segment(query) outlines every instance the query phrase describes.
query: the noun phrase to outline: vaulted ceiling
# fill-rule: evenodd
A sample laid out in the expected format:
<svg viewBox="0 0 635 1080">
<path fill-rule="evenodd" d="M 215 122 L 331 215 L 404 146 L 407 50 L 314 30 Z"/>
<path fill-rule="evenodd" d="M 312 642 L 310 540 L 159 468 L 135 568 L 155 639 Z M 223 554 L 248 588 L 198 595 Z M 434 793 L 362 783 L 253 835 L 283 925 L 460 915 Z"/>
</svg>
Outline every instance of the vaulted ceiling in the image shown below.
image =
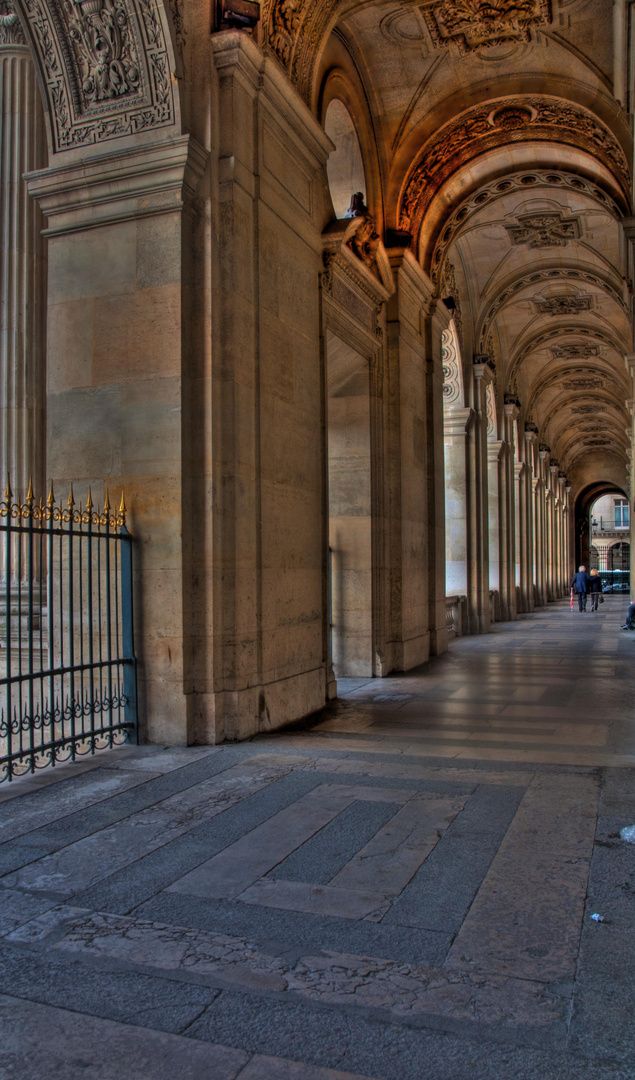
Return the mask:
<svg viewBox="0 0 635 1080">
<path fill-rule="evenodd" d="M 297 0 L 264 0 L 263 38 L 321 121 L 332 98 L 343 101 L 354 119 L 363 155 L 369 204 L 389 243 L 410 241 L 441 297 L 455 298 L 465 365 L 477 354 L 489 354 L 496 364 L 499 404 L 507 393 L 520 398 L 523 421 L 536 423 L 541 438 L 578 489 L 599 478 L 625 484 L 629 445 L 631 380 L 623 358 L 633 350 L 628 247 L 622 223 L 631 213 L 632 132 L 625 44 L 628 28 L 613 20 L 606 0 L 324 0 L 319 4 Z"/>
</svg>

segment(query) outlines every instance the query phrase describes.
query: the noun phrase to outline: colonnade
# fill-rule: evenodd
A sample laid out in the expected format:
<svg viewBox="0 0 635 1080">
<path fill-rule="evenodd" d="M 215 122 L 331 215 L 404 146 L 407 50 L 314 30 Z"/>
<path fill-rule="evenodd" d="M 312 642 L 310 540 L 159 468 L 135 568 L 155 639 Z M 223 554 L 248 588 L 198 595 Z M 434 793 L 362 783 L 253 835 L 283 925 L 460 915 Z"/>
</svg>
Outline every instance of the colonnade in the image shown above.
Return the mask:
<svg viewBox="0 0 635 1080">
<path fill-rule="evenodd" d="M 530 612 L 567 594 L 573 565 L 571 486 L 547 446 L 541 443 L 537 426 L 529 419 L 521 424 L 524 409 L 515 394 L 497 394 L 495 367 L 489 356 L 476 356 L 470 370 L 463 364 L 456 326 L 452 324 L 443 334 L 445 478 L 446 492 L 446 591 L 448 598 L 465 596 L 466 617 L 462 629 L 472 633 L 486 632 L 493 621 L 513 620 L 518 613 Z"/>
</svg>

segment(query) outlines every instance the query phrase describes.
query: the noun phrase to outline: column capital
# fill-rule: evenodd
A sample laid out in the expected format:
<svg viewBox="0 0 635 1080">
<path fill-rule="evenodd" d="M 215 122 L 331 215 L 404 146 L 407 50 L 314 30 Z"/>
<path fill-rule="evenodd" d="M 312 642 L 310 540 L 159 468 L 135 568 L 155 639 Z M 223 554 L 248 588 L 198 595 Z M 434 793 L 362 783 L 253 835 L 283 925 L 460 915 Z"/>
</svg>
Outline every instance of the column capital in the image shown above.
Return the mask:
<svg viewBox="0 0 635 1080">
<path fill-rule="evenodd" d="M 443 423 L 444 438 L 451 437 L 464 436 L 468 429 L 472 421 L 475 412 L 470 408 L 458 408 L 444 414 Z"/>
<path fill-rule="evenodd" d="M 163 140 L 155 145 L 97 157 L 82 163 L 57 165 L 25 175 L 29 193 L 36 200 L 49 220 L 49 226 L 44 235 L 61 235 L 149 215 L 179 211 L 192 200 L 210 154 L 191 136 L 182 136 L 167 142 Z"/>
</svg>

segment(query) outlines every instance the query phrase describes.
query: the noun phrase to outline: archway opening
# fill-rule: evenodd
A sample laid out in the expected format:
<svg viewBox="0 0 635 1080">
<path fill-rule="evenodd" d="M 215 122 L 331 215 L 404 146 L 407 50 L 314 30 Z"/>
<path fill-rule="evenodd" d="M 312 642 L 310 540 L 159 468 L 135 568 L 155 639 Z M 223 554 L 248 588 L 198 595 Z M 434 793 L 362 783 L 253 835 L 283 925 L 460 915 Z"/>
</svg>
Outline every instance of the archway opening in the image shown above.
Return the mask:
<svg viewBox="0 0 635 1080">
<path fill-rule="evenodd" d="M 328 158 L 327 173 L 331 197 L 337 219 L 346 217 L 350 205 L 352 193 L 360 191 L 366 193 L 365 171 L 358 136 L 351 116 L 345 105 L 338 99 L 333 99 L 328 106 L 324 122 L 325 131 L 334 144 L 335 149 Z"/>
<path fill-rule="evenodd" d="M 593 502 L 589 511 L 589 531 L 591 546 L 592 565 L 595 554 L 597 568 L 602 576 L 605 591 L 616 593 L 630 593 L 630 507 L 627 499 L 622 491 L 612 490 L 602 495 Z"/>
</svg>

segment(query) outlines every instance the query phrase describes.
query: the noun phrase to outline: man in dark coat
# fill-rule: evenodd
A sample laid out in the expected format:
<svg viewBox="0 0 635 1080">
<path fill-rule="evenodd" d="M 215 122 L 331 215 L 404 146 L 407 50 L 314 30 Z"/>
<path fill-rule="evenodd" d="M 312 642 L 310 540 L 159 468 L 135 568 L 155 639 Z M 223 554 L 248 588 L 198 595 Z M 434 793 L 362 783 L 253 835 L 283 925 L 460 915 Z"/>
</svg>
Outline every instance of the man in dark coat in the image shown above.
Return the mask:
<svg viewBox="0 0 635 1080">
<path fill-rule="evenodd" d="M 571 583 L 571 589 L 572 593 L 577 593 L 578 597 L 579 611 L 586 611 L 587 599 L 587 595 L 589 588 L 589 576 L 586 572 L 585 566 L 580 566 L 578 571 L 574 576 Z"/>
</svg>

